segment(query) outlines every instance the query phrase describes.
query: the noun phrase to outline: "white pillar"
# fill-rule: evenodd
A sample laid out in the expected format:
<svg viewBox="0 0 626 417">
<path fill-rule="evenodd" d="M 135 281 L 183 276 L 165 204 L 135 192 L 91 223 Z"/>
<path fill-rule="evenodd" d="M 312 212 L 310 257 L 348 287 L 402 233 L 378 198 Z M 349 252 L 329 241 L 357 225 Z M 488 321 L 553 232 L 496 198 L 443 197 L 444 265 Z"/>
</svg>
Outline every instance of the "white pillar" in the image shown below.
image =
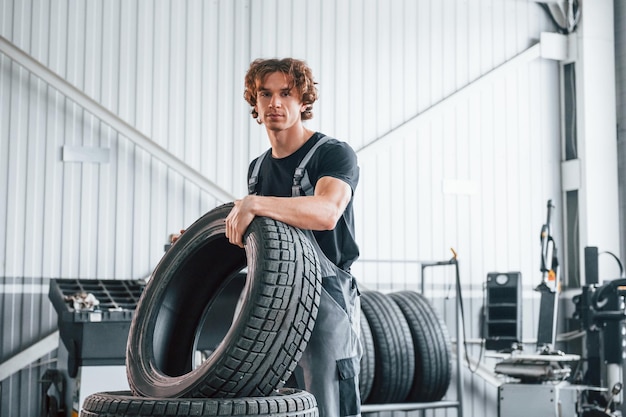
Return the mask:
<svg viewBox="0 0 626 417">
<path fill-rule="evenodd" d="M 580 242 L 579 248 L 580 270 L 584 271 L 584 246 L 597 246 L 600 252 L 609 251 L 619 256 L 620 252 L 616 119 L 616 94 L 613 8 L 613 0 L 584 0 L 582 6 L 582 17 L 576 35 L 577 50 L 576 65 L 577 137 L 580 166 L 579 208 Z M 601 255 L 599 259 L 599 280 L 619 278 L 619 269 L 616 262 L 610 257 Z"/>
</svg>

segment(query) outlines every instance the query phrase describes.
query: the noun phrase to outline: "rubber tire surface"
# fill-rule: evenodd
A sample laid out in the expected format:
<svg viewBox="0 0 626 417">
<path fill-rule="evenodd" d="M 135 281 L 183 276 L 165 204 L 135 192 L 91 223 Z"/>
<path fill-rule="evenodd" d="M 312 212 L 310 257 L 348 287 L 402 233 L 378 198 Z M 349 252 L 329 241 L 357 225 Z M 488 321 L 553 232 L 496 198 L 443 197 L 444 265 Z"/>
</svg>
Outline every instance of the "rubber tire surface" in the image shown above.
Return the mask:
<svg viewBox="0 0 626 417">
<path fill-rule="evenodd" d="M 412 383 L 415 368 L 412 338 L 405 318 L 397 305 L 385 294 L 375 291 L 363 291 L 361 295 L 361 308 L 370 326 L 374 342 L 375 362 L 374 378 L 371 391 L 367 400 L 368 404 L 396 403 L 404 401 L 408 394 Z"/>
<path fill-rule="evenodd" d="M 451 380 L 452 359 L 451 354 L 451 342 L 447 328 L 444 322 L 432 305 L 424 296 L 416 292 L 408 291 L 393 292 L 388 295 L 400 308 L 407 320 L 413 340 L 415 355 L 415 373 L 411 390 L 406 402 L 425 402 L 440 401 L 447 391 Z"/>
<path fill-rule="evenodd" d="M 229 398 L 150 398 L 133 396 L 130 391 L 108 392 L 102 392 L 89 395 L 85 400 L 80 415 L 82 417 L 125 417 L 129 416 L 138 417 L 167 416 L 230 416 L 247 417 L 256 416 L 295 417 L 315 417 L 319 415 L 316 401 L 313 395 L 305 391 L 284 388 L 271 396 L 265 397 Z"/>
<path fill-rule="evenodd" d="M 359 387 L 361 402 L 365 404 L 371 391 L 375 372 L 375 357 L 373 337 L 369 324 L 364 314 L 360 314 L 360 335 L 363 352 L 360 362 Z"/>
<path fill-rule="evenodd" d="M 316 319 L 321 293 L 321 273 L 318 258 L 308 238 L 298 229 L 268 218 L 256 217 L 250 225 L 245 236 L 245 250 L 229 243 L 225 235 L 225 218 L 234 206 L 230 203 L 211 210 L 191 225 L 165 254 L 155 269 L 141 296 L 131 323 L 126 352 L 126 366 L 130 390 L 137 396 L 164 398 L 184 397 L 219 398 L 267 396 L 282 386 L 296 366 L 308 342 Z M 220 344 L 202 364 L 192 370 L 194 351 L 207 310 L 230 280 L 247 266 L 247 279 L 240 298 L 240 309 Z"/>
</svg>

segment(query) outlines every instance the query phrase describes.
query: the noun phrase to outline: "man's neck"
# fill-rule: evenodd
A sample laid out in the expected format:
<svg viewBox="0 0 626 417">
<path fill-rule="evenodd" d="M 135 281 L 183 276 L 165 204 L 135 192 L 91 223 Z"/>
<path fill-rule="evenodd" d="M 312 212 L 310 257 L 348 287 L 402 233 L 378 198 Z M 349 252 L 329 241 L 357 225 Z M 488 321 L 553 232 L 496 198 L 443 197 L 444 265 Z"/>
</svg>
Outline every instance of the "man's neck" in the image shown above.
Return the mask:
<svg viewBox="0 0 626 417">
<path fill-rule="evenodd" d="M 292 129 L 279 131 L 267 130 L 272 150 L 272 156 L 276 158 L 283 158 L 292 154 L 311 138 L 315 132 L 306 128 L 302 125 L 294 126 Z"/>
</svg>

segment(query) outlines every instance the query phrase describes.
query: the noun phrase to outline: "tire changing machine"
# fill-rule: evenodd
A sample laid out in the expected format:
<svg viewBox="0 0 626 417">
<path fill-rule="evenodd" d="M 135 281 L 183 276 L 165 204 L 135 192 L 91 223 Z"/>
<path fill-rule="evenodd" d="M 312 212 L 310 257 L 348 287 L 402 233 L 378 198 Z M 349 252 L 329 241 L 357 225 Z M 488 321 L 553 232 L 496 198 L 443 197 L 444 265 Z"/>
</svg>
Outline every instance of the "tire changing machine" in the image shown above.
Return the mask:
<svg viewBox="0 0 626 417">
<path fill-rule="evenodd" d="M 495 372 L 519 380 L 519 382 L 506 382 L 498 388 L 498 417 L 511 417 L 536 415 L 561 417 L 618 417 L 623 415 L 616 407 L 621 404 L 623 353 L 626 342 L 624 338 L 626 279 L 612 280 L 603 285 L 593 284 L 584 286 L 581 294 L 574 297 L 573 301 L 576 306 L 574 318 L 579 320 L 581 330 L 585 336 L 585 360 L 580 363 L 579 368 L 581 372 L 571 375 L 570 363 L 581 361 L 579 356 L 552 350 L 551 345 L 545 344 L 535 355 L 515 354 L 496 365 Z"/>
<path fill-rule="evenodd" d="M 542 416 L 547 417 L 621 417 L 621 412 L 615 409 L 621 402 L 623 356 L 626 343 L 624 321 L 626 317 L 626 279 L 621 278 L 599 286 L 597 273 L 598 255 L 597 248 L 585 248 L 586 284 L 582 289 L 582 293 L 572 298 L 576 308 L 573 318 L 579 321 L 580 329 L 585 335 L 585 361 L 580 362 L 581 355 L 563 353 L 555 350 L 560 282 L 556 247 L 550 233 L 550 214 L 554 207 L 549 200 L 547 221 L 541 231 L 542 256 L 541 260 L 542 282 L 535 290 L 541 293 L 536 354 L 524 354 L 513 351 L 510 357 L 496 364 L 494 372 L 518 380 L 502 384 L 498 389 L 498 417 Z M 572 376 L 570 365 L 580 361 L 579 372 Z"/>
<path fill-rule="evenodd" d="M 146 282 L 140 280 L 55 279 L 50 282 L 49 297 L 57 312 L 60 341 L 57 356 L 57 369 L 47 369 L 42 380 L 44 417 L 78 417 L 84 400 L 87 396 L 96 392 L 129 390 L 126 374 L 125 359 L 126 344 L 133 314 Z"/>
</svg>

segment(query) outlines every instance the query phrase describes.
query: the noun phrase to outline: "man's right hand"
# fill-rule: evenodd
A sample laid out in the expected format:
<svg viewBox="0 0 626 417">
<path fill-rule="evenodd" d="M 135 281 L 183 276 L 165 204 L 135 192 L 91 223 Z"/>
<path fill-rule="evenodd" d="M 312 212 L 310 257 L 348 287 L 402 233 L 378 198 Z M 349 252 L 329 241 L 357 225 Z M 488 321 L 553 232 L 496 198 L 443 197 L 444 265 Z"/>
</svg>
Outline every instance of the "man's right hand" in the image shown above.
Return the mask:
<svg viewBox="0 0 626 417">
<path fill-rule="evenodd" d="M 234 206 L 233 208 L 225 220 L 226 226 L 226 236 L 232 244 L 236 245 L 242 248 L 244 247 L 243 240 L 243 236 L 245 232 L 255 216 L 253 213 L 252 209 L 255 196 L 250 195 L 238 200 L 234 201 Z"/>
</svg>

